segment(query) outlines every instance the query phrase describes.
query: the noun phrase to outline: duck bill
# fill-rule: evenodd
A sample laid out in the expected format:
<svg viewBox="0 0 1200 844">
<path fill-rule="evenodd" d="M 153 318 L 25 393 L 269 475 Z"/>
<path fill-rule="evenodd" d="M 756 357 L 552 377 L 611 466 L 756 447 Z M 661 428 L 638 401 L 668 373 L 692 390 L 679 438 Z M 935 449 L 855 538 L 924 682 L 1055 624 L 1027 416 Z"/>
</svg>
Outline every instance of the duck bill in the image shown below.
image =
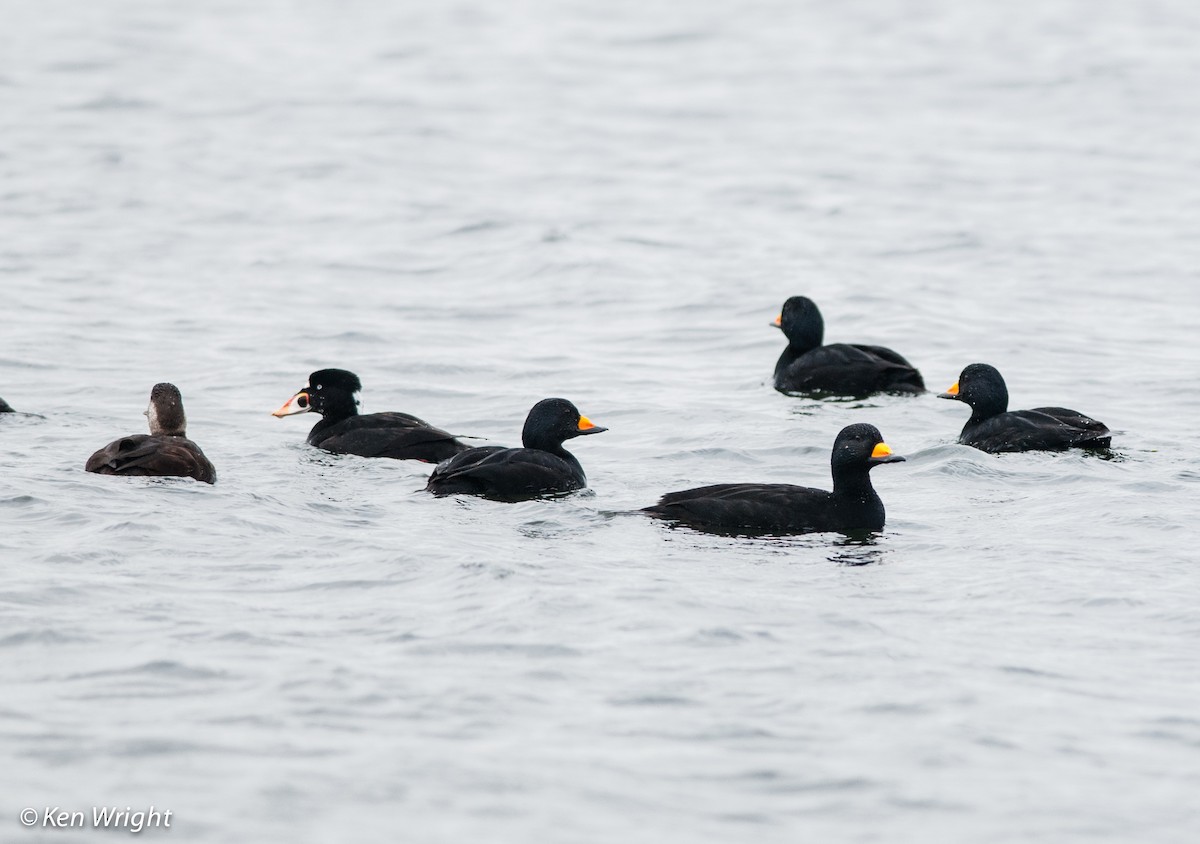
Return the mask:
<svg viewBox="0 0 1200 844">
<path fill-rule="evenodd" d="M 310 411 L 311 407 L 306 390 L 301 390 L 286 401 L 282 406 L 272 413 L 273 417 L 280 418 Z"/>
<path fill-rule="evenodd" d="M 954 382 L 945 392 L 938 394 L 938 397 L 943 399 L 960 400 L 959 390 L 959 386 L 958 382 Z"/>
<path fill-rule="evenodd" d="M 576 431 L 576 435 L 586 435 L 600 433 L 608 430 L 608 428 L 597 426 L 593 423 L 586 416 L 581 416 Z"/>
<path fill-rule="evenodd" d="M 779 314 L 770 324 L 771 326 L 782 329 L 782 314 Z"/>
<path fill-rule="evenodd" d="M 886 443 L 881 442 L 876 445 L 872 452 L 870 460 L 871 465 L 875 465 L 887 463 L 905 462 L 905 458 L 899 455 L 894 454 Z"/>
</svg>

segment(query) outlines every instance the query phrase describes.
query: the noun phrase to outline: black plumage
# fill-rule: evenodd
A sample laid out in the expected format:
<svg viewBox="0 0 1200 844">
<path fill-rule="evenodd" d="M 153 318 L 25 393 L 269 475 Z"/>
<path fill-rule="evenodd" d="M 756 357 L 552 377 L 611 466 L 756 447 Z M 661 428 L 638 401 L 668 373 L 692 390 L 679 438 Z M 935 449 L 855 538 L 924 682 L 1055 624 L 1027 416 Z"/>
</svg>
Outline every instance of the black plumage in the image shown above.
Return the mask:
<svg viewBox="0 0 1200 844">
<path fill-rule="evenodd" d="M 116 440 L 97 451 L 89 458 L 85 466 L 86 471 L 100 474 L 134 476 L 171 476 L 188 477 L 211 484 L 216 480 L 215 468 L 196 443 L 186 437 L 186 420 L 180 392 L 174 384 L 160 383 L 153 387 L 147 412 L 150 435 L 132 435 Z"/>
<path fill-rule="evenodd" d="M 417 460 L 434 464 L 470 448 L 452 435 L 412 415 L 396 412 L 359 414 L 361 382 L 354 373 L 340 369 L 324 369 L 312 373 L 306 385 L 272 414 L 278 418 L 306 412 L 316 412 L 322 417 L 310 431 L 307 440 L 310 445 L 335 453 L 353 454 L 358 456 Z"/>
<path fill-rule="evenodd" d="M 4 399 L 0 398 L 0 413 L 15 412 L 14 410 Z"/>
<path fill-rule="evenodd" d="M 1075 447 L 1087 449 L 1108 449 L 1111 444 L 1111 432 L 1104 424 L 1077 411 L 1061 407 L 1046 407 L 1015 411 L 1007 411 L 1009 397 L 1005 381 L 997 369 L 987 364 L 975 363 L 964 368 L 957 382 L 938 397 L 965 402 L 971 407 L 972 414 L 960 433 L 959 442 L 991 453 L 1043 450 L 1057 451 Z"/>
<path fill-rule="evenodd" d="M 892 454 L 876 427 L 861 423 L 845 427 L 836 437 L 831 456 L 833 491 L 777 483 L 769 484 L 746 483 L 710 485 L 663 495 L 656 505 L 642 509 L 648 514 L 704 530 L 726 533 L 798 534 L 802 533 L 880 531 L 885 525 L 885 507 L 871 484 L 869 472 L 876 465 L 904 461 L 903 457 Z"/>
<path fill-rule="evenodd" d="M 787 393 L 812 393 L 859 397 L 881 392 L 920 393 L 926 390 L 921 374 L 902 356 L 883 346 L 855 344 L 839 344 L 823 345 L 824 325 L 822 315 L 814 302 L 803 296 L 793 296 L 786 301 L 780 315 L 772 324 L 782 329 L 789 342 L 776 364 L 774 375 L 776 390 Z"/>
<path fill-rule="evenodd" d="M 586 476 L 579 461 L 562 447 L 566 439 L 603 432 L 606 428 L 596 426 L 580 413 L 570 401 L 559 398 L 549 398 L 536 403 L 527 416 L 522 433 L 522 449 L 491 446 L 469 449 L 439 464 L 429 478 L 426 489 L 436 495 L 469 494 L 507 501 L 517 501 L 582 489 L 587 486 Z"/>
</svg>

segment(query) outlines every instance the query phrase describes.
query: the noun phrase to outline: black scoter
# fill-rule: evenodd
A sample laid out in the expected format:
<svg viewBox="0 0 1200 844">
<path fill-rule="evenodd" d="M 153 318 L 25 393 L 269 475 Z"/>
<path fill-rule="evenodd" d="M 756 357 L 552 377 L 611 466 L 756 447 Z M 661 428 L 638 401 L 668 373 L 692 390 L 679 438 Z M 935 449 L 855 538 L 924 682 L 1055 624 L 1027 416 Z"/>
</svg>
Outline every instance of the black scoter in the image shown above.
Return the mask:
<svg viewBox="0 0 1200 844">
<path fill-rule="evenodd" d="M 211 484 L 216 480 L 215 468 L 197 444 L 186 437 L 186 420 L 180 392 L 173 383 L 158 383 L 152 389 L 149 405 L 145 413 L 148 417 L 150 435 L 131 435 L 112 442 L 92 455 L 85 464 L 86 471 L 106 475 L 143 476 L 171 476 L 188 477 Z"/>
<path fill-rule="evenodd" d="M 436 495 L 471 494 L 506 501 L 518 501 L 587 488 L 587 479 L 579 461 L 563 448 L 564 441 L 579 436 L 595 434 L 608 430 L 594 424 L 580 413 L 573 403 L 563 398 L 547 398 L 535 404 L 527 416 L 522 433 L 523 449 L 492 446 L 472 448 L 439 464 L 429 478 L 426 489 Z"/>
<path fill-rule="evenodd" d="M 831 457 L 833 491 L 776 483 L 748 483 L 718 484 L 664 494 L 655 505 L 642 509 L 645 513 L 703 530 L 726 533 L 798 534 L 802 533 L 880 531 L 885 525 L 885 507 L 871 484 L 869 472 L 876 465 L 905 461 L 903 457 L 893 454 L 875 426 L 859 423 L 845 427 L 835 439 Z"/>
<path fill-rule="evenodd" d="M 817 305 L 805 296 L 793 296 L 785 302 L 781 313 L 772 324 L 782 330 L 788 339 L 788 344 L 776 363 L 774 374 L 775 388 L 784 393 L 811 393 L 861 397 L 876 393 L 922 393 L 926 389 L 921 375 L 904 357 L 889 348 L 874 345 L 840 344 L 823 345 L 824 322 Z"/>
<path fill-rule="evenodd" d="M 334 453 L 384 458 L 417 460 L 429 463 L 437 463 L 470 448 L 450 434 L 412 415 L 396 412 L 359 414 L 361 383 L 357 375 L 346 370 L 331 368 L 312 372 L 307 384 L 272 414 L 278 418 L 306 412 L 316 412 L 322 417 L 310 431 L 306 441 L 311 445 Z"/>
<path fill-rule="evenodd" d="M 971 408 L 972 414 L 960 433 L 959 442 L 991 453 L 1043 450 L 1057 451 L 1073 447 L 1102 450 L 1111 447 L 1111 433 L 1103 423 L 1070 409 L 1059 407 L 1043 407 L 1030 410 L 1008 411 L 1008 393 L 1004 379 L 996 367 L 976 362 L 964 368 L 957 382 L 938 397 L 966 402 Z"/>
</svg>

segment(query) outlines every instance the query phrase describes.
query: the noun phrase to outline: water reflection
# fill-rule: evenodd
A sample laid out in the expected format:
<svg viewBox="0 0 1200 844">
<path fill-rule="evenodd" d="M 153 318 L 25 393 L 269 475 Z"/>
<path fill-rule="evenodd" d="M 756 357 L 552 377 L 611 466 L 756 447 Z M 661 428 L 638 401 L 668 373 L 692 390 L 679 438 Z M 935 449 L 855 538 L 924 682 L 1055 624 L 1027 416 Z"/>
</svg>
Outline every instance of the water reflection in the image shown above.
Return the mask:
<svg viewBox="0 0 1200 844">
<path fill-rule="evenodd" d="M 828 557 L 829 561 L 839 565 L 852 566 L 862 566 L 876 564 L 882 564 L 885 560 L 885 555 L 890 553 L 890 549 L 879 545 L 880 534 L 869 532 L 846 534 L 834 544 L 833 551 Z"/>
</svg>

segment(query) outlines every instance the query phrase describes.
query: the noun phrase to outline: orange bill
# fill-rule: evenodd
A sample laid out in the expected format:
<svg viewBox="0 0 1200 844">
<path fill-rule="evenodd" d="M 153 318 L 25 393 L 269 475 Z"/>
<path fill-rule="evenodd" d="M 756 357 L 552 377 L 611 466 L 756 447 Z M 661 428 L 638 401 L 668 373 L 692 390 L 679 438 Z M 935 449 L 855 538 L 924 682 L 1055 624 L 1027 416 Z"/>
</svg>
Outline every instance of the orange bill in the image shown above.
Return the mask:
<svg viewBox="0 0 1200 844">
<path fill-rule="evenodd" d="M 282 406 L 271 414 L 275 417 L 280 418 L 309 411 L 311 409 L 309 401 L 309 396 L 305 390 L 301 390 L 286 401 Z"/>
<path fill-rule="evenodd" d="M 877 443 L 872 452 L 872 458 L 880 458 L 892 455 L 892 451 L 886 443 Z"/>
<path fill-rule="evenodd" d="M 577 424 L 575 435 L 585 435 L 601 433 L 608 429 L 596 425 L 589 419 L 585 416 L 581 415 Z"/>
</svg>

